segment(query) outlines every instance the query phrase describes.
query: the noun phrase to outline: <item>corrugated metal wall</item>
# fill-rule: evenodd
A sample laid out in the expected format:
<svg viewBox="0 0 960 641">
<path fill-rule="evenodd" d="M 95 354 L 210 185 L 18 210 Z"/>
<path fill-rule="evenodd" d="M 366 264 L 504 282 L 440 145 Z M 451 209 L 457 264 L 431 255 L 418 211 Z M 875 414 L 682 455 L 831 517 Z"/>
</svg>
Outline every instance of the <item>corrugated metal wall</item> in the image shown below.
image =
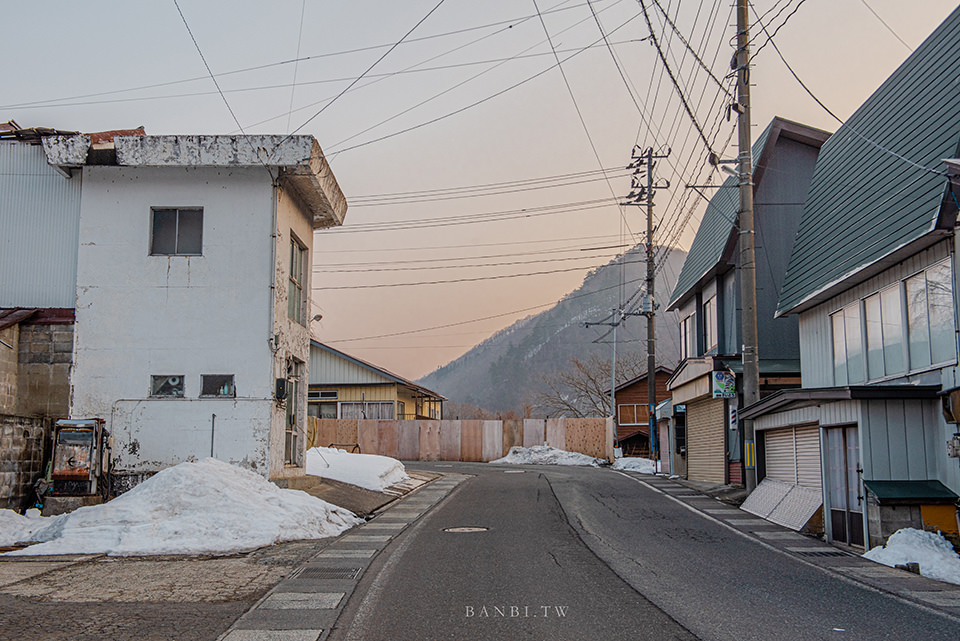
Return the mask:
<svg viewBox="0 0 960 641">
<path fill-rule="evenodd" d="M 16 142 L 0 142 L 0 307 L 33 307 L 74 308 L 76 299 L 77 257 L 79 230 L 81 178 L 79 172 L 69 180 L 47 164 L 42 147 Z"/>
<path fill-rule="evenodd" d="M 707 399 L 687 404 L 687 456 L 688 462 L 687 477 L 691 480 L 725 483 L 726 458 L 725 439 L 725 425 L 726 421 L 725 402 L 721 399 Z"/>
<path fill-rule="evenodd" d="M 309 385 L 364 384 L 378 384 L 392 381 L 369 370 L 319 348 L 311 346 L 309 369 Z"/>
<path fill-rule="evenodd" d="M 764 432 L 764 444 L 766 477 L 799 486 L 817 489 L 821 489 L 821 462 L 819 436 L 819 425 L 791 427 Z"/>
</svg>

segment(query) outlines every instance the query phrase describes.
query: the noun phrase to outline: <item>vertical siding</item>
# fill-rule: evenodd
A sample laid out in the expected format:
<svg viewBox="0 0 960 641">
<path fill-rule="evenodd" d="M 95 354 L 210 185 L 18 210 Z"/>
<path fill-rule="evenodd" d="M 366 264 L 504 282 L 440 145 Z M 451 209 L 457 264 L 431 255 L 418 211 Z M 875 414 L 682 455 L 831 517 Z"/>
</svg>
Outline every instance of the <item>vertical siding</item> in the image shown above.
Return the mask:
<svg viewBox="0 0 960 641">
<path fill-rule="evenodd" d="M 801 349 L 801 363 L 803 387 L 808 388 L 833 386 L 832 336 L 829 315 L 837 309 L 868 296 L 886 287 L 902 280 L 949 256 L 951 244 L 950 240 L 945 240 L 913 256 L 820 305 L 802 313 L 799 320 Z"/>
<path fill-rule="evenodd" d="M 687 404 L 687 439 L 688 479 L 721 483 L 725 483 L 726 456 L 724 439 L 726 416 L 724 400 L 708 399 Z"/>
<path fill-rule="evenodd" d="M 81 177 L 78 171 L 72 179 L 67 179 L 47 164 L 42 147 L 13 142 L 0 142 L 0 307 L 36 307 L 75 308 L 79 230 Z"/>
<path fill-rule="evenodd" d="M 941 425 L 936 401 L 906 400 L 863 400 L 863 420 L 861 432 L 864 478 L 878 480 L 916 480 L 939 479 L 950 485 L 939 473 L 939 458 L 945 458 L 945 448 L 941 443 Z"/>
</svg>

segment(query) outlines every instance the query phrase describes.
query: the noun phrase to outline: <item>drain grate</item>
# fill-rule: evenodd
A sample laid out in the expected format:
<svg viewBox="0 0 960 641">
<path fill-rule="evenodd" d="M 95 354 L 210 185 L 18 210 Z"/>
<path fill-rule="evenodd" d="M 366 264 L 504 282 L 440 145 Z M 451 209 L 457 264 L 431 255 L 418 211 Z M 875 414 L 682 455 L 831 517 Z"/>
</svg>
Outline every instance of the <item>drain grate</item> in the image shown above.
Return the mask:
<svg viewBox="0 0 960 641">
<path fill-rule="evenodd" d="M 321 567 L 303 567 L 295 571 L 289 578 L 310 579 L 356 579 L 362 570 L 362 568 L 343 568 Z"/>
</svg>

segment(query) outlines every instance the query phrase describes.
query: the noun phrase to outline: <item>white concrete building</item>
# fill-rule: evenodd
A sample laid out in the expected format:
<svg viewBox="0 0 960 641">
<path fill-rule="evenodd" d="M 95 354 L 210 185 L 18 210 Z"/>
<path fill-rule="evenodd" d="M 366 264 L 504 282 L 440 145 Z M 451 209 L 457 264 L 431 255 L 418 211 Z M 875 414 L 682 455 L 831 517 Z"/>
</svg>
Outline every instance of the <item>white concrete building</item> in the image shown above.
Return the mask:
<svg viewBox="0 0 960 641">
<path fill-rule="evenodd" d="M 43 139 L 48 162 L 81 183 L 76 285 L 76 314 L 70 408 L 71 417 L 103 417 L 114 439 L 113 464 L 122 484 L 182 461 L 212 456 L 281 479 L 303 474 L 310 319 L 309 301 L 313 231 L 342 223 L 348 205 L 313 136 L 121 136 L 106 144 L 92 145 L 88 136 L 54 136 Z"/>
</svg>

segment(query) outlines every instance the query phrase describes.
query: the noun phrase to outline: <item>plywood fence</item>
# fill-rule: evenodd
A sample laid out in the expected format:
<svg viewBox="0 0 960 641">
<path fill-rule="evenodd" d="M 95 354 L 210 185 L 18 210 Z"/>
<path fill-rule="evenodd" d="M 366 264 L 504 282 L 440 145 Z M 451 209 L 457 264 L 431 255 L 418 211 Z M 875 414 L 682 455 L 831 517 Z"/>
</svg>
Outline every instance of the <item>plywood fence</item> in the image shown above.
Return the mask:
<svg viewBox="0 0 960 641">
<path fill-rule="evenodd" d="M 605 418 L 567 419 L 531 419 L 498 421 L 484 420 L 422 420 L 416 421 L 337 419 L 318 419 L 310 416 L 307 433 L 308 447 L 337 445 L 345 448 L 357 444 L 362 453 L 380 454 L 403 460 L 487 462 L 505 456 L 511 447 L 544 445 L 612 460 L 613 450 L 613 421 Z"/>
</svg>

